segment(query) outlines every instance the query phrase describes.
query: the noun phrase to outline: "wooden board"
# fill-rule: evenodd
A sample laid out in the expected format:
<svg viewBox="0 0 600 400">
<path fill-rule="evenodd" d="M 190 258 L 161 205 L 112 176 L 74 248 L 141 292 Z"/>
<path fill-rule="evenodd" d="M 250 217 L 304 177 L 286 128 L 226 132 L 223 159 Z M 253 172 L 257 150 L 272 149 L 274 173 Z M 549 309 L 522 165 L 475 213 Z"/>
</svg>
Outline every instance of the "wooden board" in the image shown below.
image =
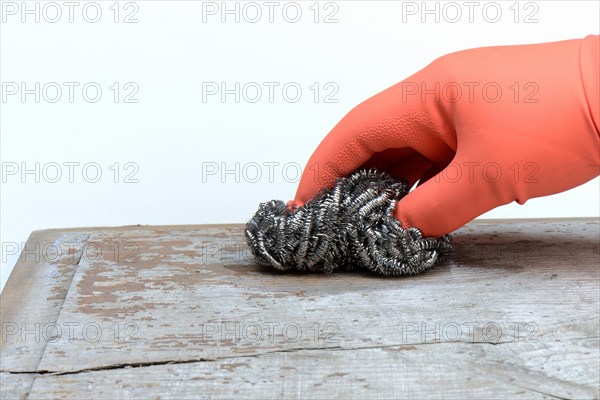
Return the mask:
<svg viewBox="0 0 600 400">
<path fill-rule="evenodd" d="M 600 340 L 599 330 L 600 286 L 600 225 L 597 219 L 547 220 L 475 221 L 453 234 L 457 251 L 450 260 L 433 270 L 416 277 L 383 278 L 369 273 L 340 273 L 329 276 L 278 273 L 255 265 L 245 244 L 241 225 L 183 226 L 141 226 L 47 230 L 32 233 L 26 248 L 33 249 L 15 268 L 1 296 L 2 340 L 0 371 L 2 398 L 234 398 L 325 398 L 599 398 Z"/>
</svg>

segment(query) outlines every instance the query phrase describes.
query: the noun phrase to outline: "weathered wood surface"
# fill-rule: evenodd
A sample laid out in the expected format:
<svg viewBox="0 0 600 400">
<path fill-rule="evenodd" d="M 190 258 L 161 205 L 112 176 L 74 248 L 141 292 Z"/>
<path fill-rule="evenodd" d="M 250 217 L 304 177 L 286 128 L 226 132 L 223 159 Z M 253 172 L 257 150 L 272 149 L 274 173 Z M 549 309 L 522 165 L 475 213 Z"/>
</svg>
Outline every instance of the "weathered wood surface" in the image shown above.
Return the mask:
<svg viewBox="0 0 600 400">
<path fill-rule="evenodd" d="M 441 266 L 418 277 L 383 278 L 368 273 L 343 273 L 328 275 L 279 274 L 255 265 L 243 240 L 242 225 L 200 226 L 140 226 L 37 231 L 31 235 L 26 248 L 36 249 L 20 259 L 1 296 L 1 398 L 229 398 L 234 397 L 267 398 L 599 398 L 600 341 L 599 326 L 600 292 L 600 225 L 597 219 L 550 220 L 475 221 L 454 234 L 457 253 Z"/>
</svg>

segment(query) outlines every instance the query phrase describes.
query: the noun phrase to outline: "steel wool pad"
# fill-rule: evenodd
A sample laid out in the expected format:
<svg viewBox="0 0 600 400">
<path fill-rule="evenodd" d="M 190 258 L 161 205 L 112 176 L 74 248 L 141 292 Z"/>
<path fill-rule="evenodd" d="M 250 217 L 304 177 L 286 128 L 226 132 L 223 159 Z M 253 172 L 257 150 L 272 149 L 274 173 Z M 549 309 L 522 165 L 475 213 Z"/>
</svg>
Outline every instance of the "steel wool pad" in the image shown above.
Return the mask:
<svg viewBox="0 0 600 400">
<path fill-rule="evenodd" d="M 275 200 L 260 204 L 258 210 L 246 226 L 245 232 L 246 240 L 258 264 L 283 271 L 322 272 L 329 274 L 337 270 L 349 270 L 364 269 L 388 276 L 418 274 L 433 267 L 445 259 L 453 250 L 450 235 L 437 238 L 424 237 L 418 228 L 404 229 L 394 215 L 397 202 L 409 192 L 408 182 L 393 179 L 386 173 L 372 169 L 358 171 L 346 178 L 339 178 L 331 189 L 323 190 L 303 206 L 290 210 L 283 201 Z"/>
</svg>

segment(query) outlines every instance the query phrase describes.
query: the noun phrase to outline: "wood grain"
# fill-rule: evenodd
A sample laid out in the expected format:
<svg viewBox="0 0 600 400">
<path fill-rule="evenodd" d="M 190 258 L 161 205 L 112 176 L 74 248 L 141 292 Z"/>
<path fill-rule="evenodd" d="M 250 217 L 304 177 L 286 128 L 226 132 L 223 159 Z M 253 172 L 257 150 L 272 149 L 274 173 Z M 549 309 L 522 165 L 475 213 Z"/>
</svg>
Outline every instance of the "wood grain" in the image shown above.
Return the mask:
<svg viewBox="0 0 600 400">
<path fill-rule="evenodd" d="M 34 232 L 29 241 L 60 243 L 77 240 L 81 246 L 70 246 L 73 257 L 18 264 L 2 295 L 2 399 L 26 394 L 31 398 L 208 398 L 248 397 L 255 398 L 373 397 L 390 398 L 599 398 L 600 223 L 597 219 L 476 221 L 453 234 L 458 252 L 438 268 L 416 277 L 383 278 L 369 273 L 343 273 L 328 275 L 281 274 L 255 265 L 244 242 L 241 225 L 184 226 L 136 226 L 116 228 L 87 228 Z M 14 326 L 31 328 L 37 322 L 48 331 L 23 336 Z"/>
</svg>

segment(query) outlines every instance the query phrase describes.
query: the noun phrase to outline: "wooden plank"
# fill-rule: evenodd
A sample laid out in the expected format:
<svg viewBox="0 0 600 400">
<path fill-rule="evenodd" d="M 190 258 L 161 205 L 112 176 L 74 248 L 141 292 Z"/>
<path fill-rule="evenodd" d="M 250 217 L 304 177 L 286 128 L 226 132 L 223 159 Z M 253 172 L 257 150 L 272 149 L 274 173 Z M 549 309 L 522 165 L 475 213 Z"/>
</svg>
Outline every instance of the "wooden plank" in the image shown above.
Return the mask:
<svg viewBox="0 0 600 400">
<path fill-rule="evenodd" d="M 38 374 L 20 373 L 15 374 L 4 372 L 0 372 L 0 399 L 7 400 L 17 399 L 22 400 L 26 399 L 30 392 L 35 378 Z"/>
<path fill-rule="evenodd" d="M 419 277 L 385 279 L 365 272 L 324 275 L 280 274 L 254 265 L 243 240 L 242 225 L 98 228 L 75 231 L 88 233 L 86 244 L 55 322 L 61 331 L 43 348 L 31 397 L 76 397 L 76 387 L 103 388 L 98 394 L 116 395 L 106 385 L 123 388 L 122 397 L 191 395 L 205 384 L 207 397 L 230 397 L 239 393 L 253 397 L 284 392 L 286 397 L 319 397 L 351 389 L 353 379 L 369 379 L 369 387 L 354 394 L 390 397 L 399 390 L 417 397 L 433 397 L 432 384 L 451 397 L 530 397 L 534 395 L 563 397 L 598 397 L 598 349 L 600 281 L 599 224 L 597 219 L 538 221 L 475 221 L 454 234 L 458 252 L 445 264 Z M 348 370 L 348 378 L 324 380 L 322 376 Z M 415 367 L 408 372 L 401 369 L 406 357 Z M 284 368 L 291 359 L 298 368 L 293 374 Z M 230 389 L 218 389 L 219 379 L 231 382 Z M 198 381 L 188 382 L 185 377 L 200 372 Z M 229 364 L 248 363 L 248 368 L 232 368 Z M 272 382 L 264 394 L 261 381 Z M 307 377 L 305 371 L 315 370 L 316 378 Z M 472 385 L 464 385 L 466 377 L 471 377 Z M 49 231 L 66 235 L 69 230 Z M 321 366 L 315 359 L 329 360 Z M 362 371 L 375 371 L 366 377 Z"/>
<path fill-rule="evenodd" d="M 2 329 L 2 339 L 0 343 L 0 370 L 21 371 L 36 371 L 47 342 L 43 338 L 43 330 L 56 322 L 59 313 L 89 235 L 78 231 L 63 233 L 59 231 L 36 231 L 31 234 L 8 281 L 0 297 L 0 318 Z"/>
<path fill-rule="evenodd" d="M 36 372 L 47 344 L 43 337 L 52 335 L 52 327 L 56 321 L 89 235 L 78 231 L 65 232 L 55 231 L 36 231 L 31 234 L 21 253 L 16 265 L 0 297 L 0 322 L 2 339 L 0 341 L 0 378 L 2 382 L 0 393 L 2 399 L 24 398 L 29 392 L 35 376 L 27 372 Z"/>
<path fill-rule="evenodd" d="M 595 398 L 599 393 L 590 388 L 566 381 L 551 378 L 542 373 L 532 372 L 526 365 L 542 361 L 549 368 L 567 364 L 579 364 L 589 350 L 588 344 L 572 342 L 569 354 L 554 354 L 550 351 L 541 359 L 539 346 L 532 344 L 523 344 L 519 346 L 457 343 L 441 343 L 430 345 L 388 346 L 380 348 L 283 352 L 269 353 L 258 356 L 242 356 L 214 361 L 85 372 L 60 376 L 45 376 L 36 380 L 30 399 L 47 398 L 72 399 L 85 397 L 113 399 L 118 398 L 258 398 L 262 399 L 333 398 L 413 398 L 417 399 L 514 398 L 520 399 L 577 398 Z"/>
</svg>

